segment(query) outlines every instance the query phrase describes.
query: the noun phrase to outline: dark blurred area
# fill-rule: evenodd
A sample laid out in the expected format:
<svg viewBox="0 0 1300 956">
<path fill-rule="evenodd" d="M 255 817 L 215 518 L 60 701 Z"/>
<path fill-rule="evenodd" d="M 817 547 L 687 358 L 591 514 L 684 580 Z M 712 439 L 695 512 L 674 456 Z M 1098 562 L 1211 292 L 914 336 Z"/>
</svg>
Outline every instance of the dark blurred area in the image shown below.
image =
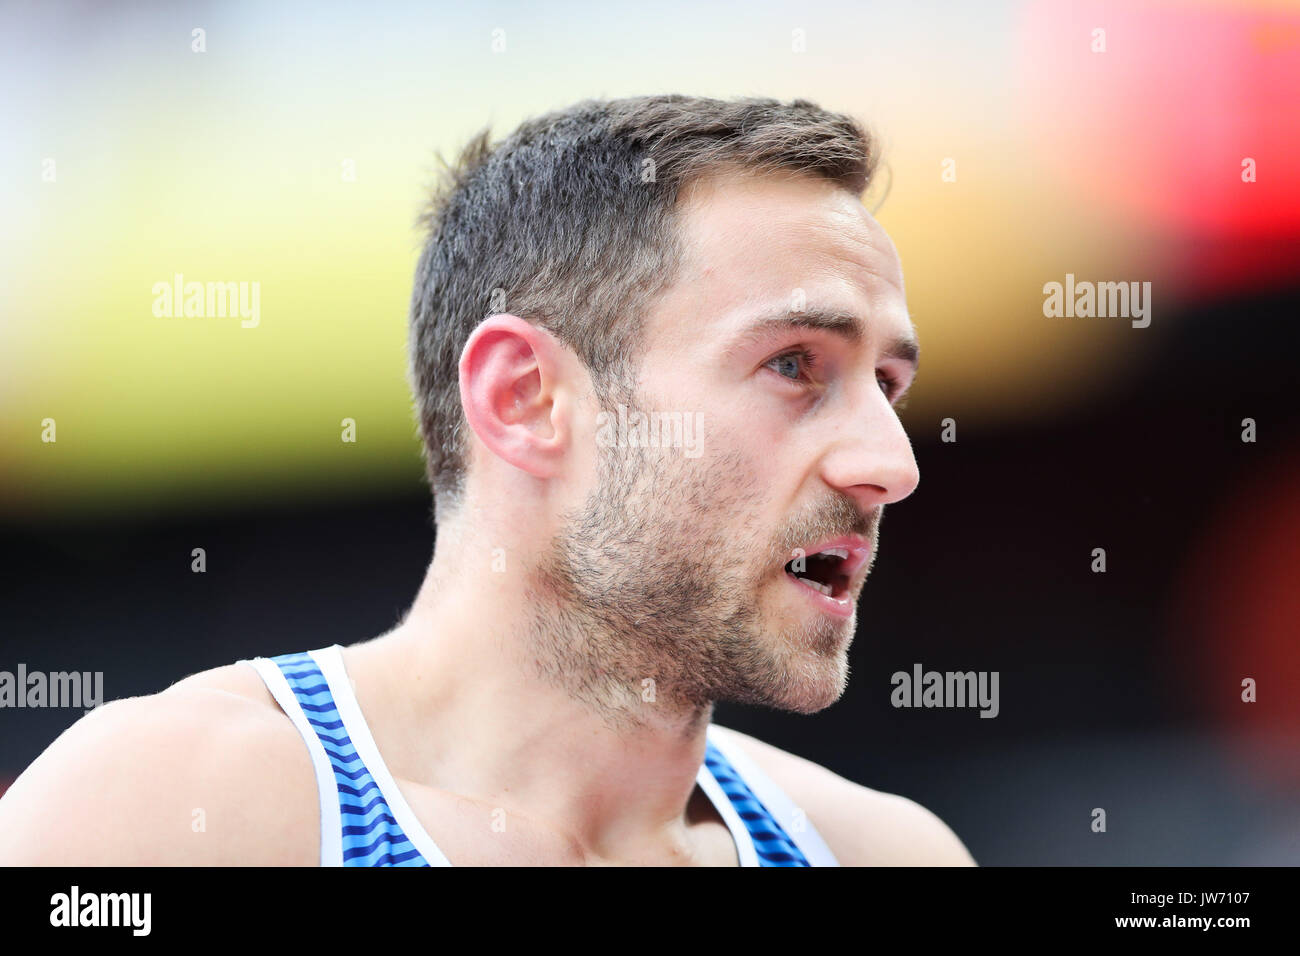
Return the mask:
<svg viewBox="0 0 1300 956">
<path fill-rule="evenodd" d="M 1295 388 L 1300 288 L 1282 289 L 1162 318 L 1148 359 L 1115 375 L 1103 363 L 1094 370 L 1092 401 L 1076 415 L 1026 429 L 966 430 L 957 406 L 958 441 L 942 444 L 937 422 L 908 420 L 923 478 L 916 495 L 886 513 L 880 555 L 860 608 L 849 692 L 837 705 L 813 717 L 721 706 L 715 719 L 812 759 L 861 784 L 913 798 L 951 824 L 981 864 L 1300 864 L 1300 596 L 1300 410 Z M 207 513 L 137 510 L 122 519 L 5 519 L 0 609 L 5 669 L 22 660 L 30 670 L 103 670 L 105 699 L 157 692 L 185 675 L 241 658 L 354 642 L 388 630 L 413 598 L 431 553 L 433 535 L 426 495 L 296 507 L 283 504 Z M 974 709 L 895 709 L 889 675 L 919 663 L 927 669 L 1000 672 L 1000 714 L 983 720 Z M 81 714 L 64 709 L 0 712 L 0 777 L 11 779 Z M 1250 676 L 1258 683 L 1258 702 L 1241 702 L 1241 681 Z M 207 549 L 207 573 L 189 571 L 194 547 Z M 1241 441 L 1243 417 L 1257 421 L 1257 442 Z M 1091 832 L 1092 810 L 1106 809 L 1107 832 Z M 1107 550 L 1106 573 L 1090 570 L 1096 547 Z"/>
</svg>

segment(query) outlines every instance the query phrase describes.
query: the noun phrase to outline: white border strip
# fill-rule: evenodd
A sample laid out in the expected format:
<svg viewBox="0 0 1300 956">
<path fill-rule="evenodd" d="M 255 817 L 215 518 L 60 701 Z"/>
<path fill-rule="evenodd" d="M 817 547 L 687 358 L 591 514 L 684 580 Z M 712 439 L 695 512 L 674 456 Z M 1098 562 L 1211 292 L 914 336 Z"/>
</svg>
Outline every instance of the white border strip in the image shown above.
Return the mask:
<svg viewBox="0 0 1300 956">
<path fill-rule="evenodd" d="M 738 744 L 727 736 L 726 729 L 709 725 L 709 737 L 741 776 L 746 784 L 782 827 L 788 836 L 799 848 L 812 866 L 839 866 L 840 864 L 815 828 L 805 811 L 800 811 L 786 793 L 770 779 Z M 802 830 L 797 832 L 796 821 L 803 821 Z"/>
<path fill-rule="evenodd" d="M 697 778 L 697 784 L 702 788 L 724 820 L 731 834 L 738 852 L 739 866 L 744 867 L 756 867 L 760 865 L 755 846 L 747 828 L 735 809 L 730 799 L 713 776 L 706 764 L 702 763 Z"/>
<path fill-rule="evenodd" d="M 341 817 L 336 779 L 332 764 L 313 728 L 308 722 L 287 680 L 275 662 L 267 658 L 259 657 L 251 660 L 240 660 L 255 669 L 280 707 L 291 720 L 304 740 L 313 764 L 317 781 L 320 810 L 320 866 L 342 866 Z"/>
<path fill-rule="evenodd" d="M 329 686 L 335 703 L 354 747 L 377 784 L 396 821 L 411 842 L 431 866 L 452 866 L 450 862 L 421 824 L 407 803 L 378 750 L 357 701 L 341 657 L 342 646 L 336 644 L 329 647 L 308 652 L 317 663 Z"/>
</svg>

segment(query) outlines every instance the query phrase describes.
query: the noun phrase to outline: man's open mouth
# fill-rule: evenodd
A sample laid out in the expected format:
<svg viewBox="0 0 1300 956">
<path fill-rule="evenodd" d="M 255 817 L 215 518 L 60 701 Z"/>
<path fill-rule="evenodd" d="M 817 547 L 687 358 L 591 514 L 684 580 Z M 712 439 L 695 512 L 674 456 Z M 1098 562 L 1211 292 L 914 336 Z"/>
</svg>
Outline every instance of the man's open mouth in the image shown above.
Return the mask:
<svg viewBox="0 0 1300 956">
<path fill-rule="evenodd" d="M 855 582 L 855 577 L 869 556 L 870 550 L 865 541 L 843 541 L 822 546 L 817 550 L 808 552 L 806 556 L 794 558 L 784 566 L 785 572 L 799 583 L 819 593 L 840 601 L 848 597 Z"/>
<path fill-rule="evenodd" d="M 801 583 L 830 597 L 841 598 L 847 594 L 849 579 L 841 570 L 848 555 L 847 549 L 832 549 L 802 558 L 795 559 L 785 565 L 786 572 Z"/>
</svg>

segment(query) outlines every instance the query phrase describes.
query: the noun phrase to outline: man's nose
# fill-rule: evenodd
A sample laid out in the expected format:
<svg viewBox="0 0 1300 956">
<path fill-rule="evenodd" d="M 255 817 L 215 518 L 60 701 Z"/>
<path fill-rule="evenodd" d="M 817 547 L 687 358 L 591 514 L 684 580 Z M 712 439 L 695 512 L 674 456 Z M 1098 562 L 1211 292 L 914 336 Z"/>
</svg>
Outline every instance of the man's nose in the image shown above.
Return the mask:
<svg viewBox="0 0 1300 956">
<path fill-rule="evenodd" d="M 823 460 L 823 478 L 831 486 L 854 499 L 864 509 L 900 501 L 912 493 L 919 482 L 919 471 L 909 439 L 894 409 L 877 387 L 874 396 L 859 404 L 837 425 L 831 448 Z"/>
</svg>

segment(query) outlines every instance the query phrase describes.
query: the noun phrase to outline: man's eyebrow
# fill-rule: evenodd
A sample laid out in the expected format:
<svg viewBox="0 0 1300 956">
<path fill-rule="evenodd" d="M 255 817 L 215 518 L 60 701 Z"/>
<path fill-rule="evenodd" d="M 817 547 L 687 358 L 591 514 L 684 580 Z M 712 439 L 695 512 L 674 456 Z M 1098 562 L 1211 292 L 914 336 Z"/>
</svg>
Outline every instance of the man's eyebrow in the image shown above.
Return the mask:
<svg viewBox="0 0 1300 956">
<path fill-rule="evenodd" d="M 866 337 L 865 323 L 855 315 L 847 312 L 814 308 L 797 311 L 775 312 L 760 316 L 749 323 L 734 339 L 726 350 L 728 354 L 752 344 L 791 330 L 804 329 L 828 332 L 839 336 L 852 345 L 859 343 Z M 919 363 L 919 344 L 914 335 L 907 335 L 892 340 L 883 351 L 886 356 L 898 359 L 916 367 Z"/>
</svg>

